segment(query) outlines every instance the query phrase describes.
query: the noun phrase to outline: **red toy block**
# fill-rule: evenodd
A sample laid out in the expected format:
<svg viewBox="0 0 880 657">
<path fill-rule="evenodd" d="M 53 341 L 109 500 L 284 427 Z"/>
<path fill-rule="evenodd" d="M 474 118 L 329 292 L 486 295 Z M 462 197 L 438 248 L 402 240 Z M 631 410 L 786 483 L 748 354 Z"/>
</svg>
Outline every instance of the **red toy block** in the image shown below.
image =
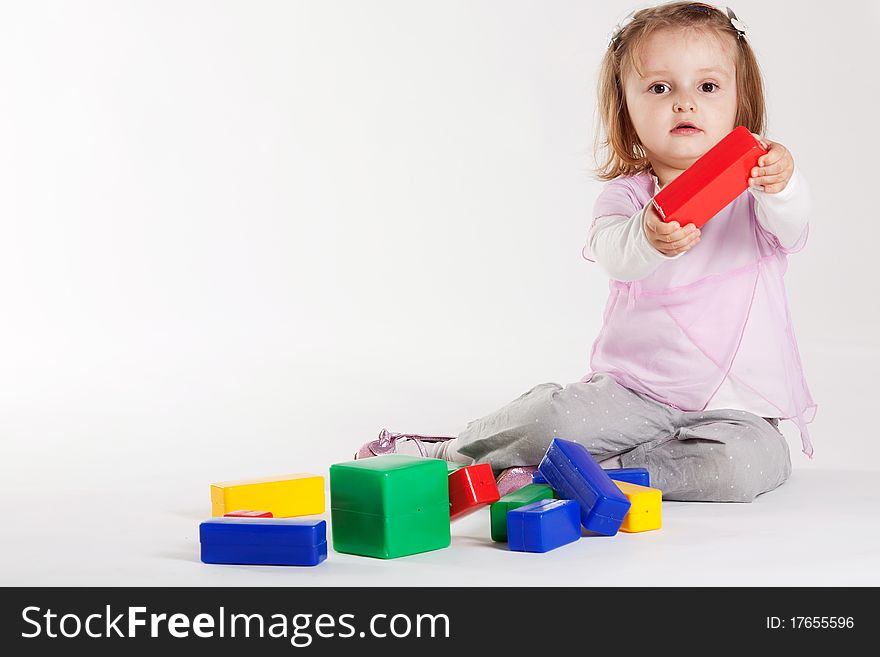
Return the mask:
<svg viewBox="0 0 880 657">
<path fill-rule="evenodd" d="M 449 473 L 448 479 L 449 483 L 450 518 L 454 519 L 462 516 L 484 505 L 490 504 L 498 501 L 500 496 L 491 467 L 488 463 L 462 467 Z"/>
<path fill-rule="evenodd" d="M 768 152 L 744 126 L 738 126 L 655 196 L 652 202 L 661 219 L 667 222 L 677 221 L 681 226 L 693 223 L 697 229 L 701 227 L 748 188 L 751 169 L 756 166 L 759 158 Z"/>
<path fill-rule="evenodd" d="M 273 518 L 273 513 L 266 511 L 242 510 L 238 510 L 224 514 L 224 517 L 254 518 Z"/>
</svg>

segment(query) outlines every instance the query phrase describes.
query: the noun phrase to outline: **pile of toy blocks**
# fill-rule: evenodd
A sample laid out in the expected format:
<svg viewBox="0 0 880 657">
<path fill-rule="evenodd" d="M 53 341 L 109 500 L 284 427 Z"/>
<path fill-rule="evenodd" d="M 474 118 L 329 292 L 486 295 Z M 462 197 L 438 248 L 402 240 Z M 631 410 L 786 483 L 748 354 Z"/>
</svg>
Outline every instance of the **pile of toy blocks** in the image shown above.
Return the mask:
<svg viewBox="0 0 880 657">
<path fill-rule="evenodd" d="M 490 504 L 490 534 L 493 541 L 507 542 L 510 551 L 545 552 L 580 539 L 583 528 L 600 535 L 660 529 L 662 491 L 650 487 L 648 471 L 640 468 L 603 470 L 583 445 L 554 437 L 530 484 L 501 498 L 489 464 L 462 466 L 435 459 L 392 454 L 334 464 L 330 468 L 331 517 L 333 548 L 338 552 L 387 559 L 449 547 L 451 540 L 451 522 Z M 203 562 L 207 563 L 315 566 L 327 558 L 326 521 L 307 517 L 325 513 L 324 477 L 308 473 L 261 479 L 211 484 L 212 518 L 199 526 Z"/>
<path fill-rule="evenodd" d="M 498 541 L 507 540 L 510 550 L 533 552 L 545 552 L 577 540 L 582 536 L 581 527 L 597 535 L 611 536 L 620 531 L 632 533 L 660 529 L 662 492 L 650 486 L 648 470 L 640 468 L 602 469 L 585 447 L 577 443 L 556 438 L 552 441 L 533 478 L 533 483 L 507 495 L 492 507 L 492 539 Z"/>
</svg>

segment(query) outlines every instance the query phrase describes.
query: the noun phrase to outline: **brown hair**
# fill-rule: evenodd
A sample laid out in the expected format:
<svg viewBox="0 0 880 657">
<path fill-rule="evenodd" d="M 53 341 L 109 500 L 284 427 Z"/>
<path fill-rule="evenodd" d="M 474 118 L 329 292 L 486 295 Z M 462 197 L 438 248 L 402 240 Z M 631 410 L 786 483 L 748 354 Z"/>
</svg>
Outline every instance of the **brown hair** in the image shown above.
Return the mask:
<svg viewBox="0 0 880 657">
<path fill-rule="evenodd" d="M 603 57 L 598 80 L 598 113 L 599 129 L 595 130 L 594 153 L 598 167 L 594 170 L 599 180 L 608 181 L 622 175 L 634 175 L 650 168 L 650 164 L 629 116 L 623 86 L 623 74 L 627 71 L 639 71 L 638 54 L 648 38 L 658 30 L 671 28 L 700 29 L 712 32 L 721 39 L 732 37 L 736 48 L 737 109 L 735 125 L 743 125 L 752 132 L 763 136 L 767 119 L 762 78 L 755 54 L 744 36 L 736 29 L 727 16 L 716 8 L 702 3 L 674 2 L 636 11 L 633 19 L 618 32 Z M 600 150 L 605 150 L 604 157 L 600 158 Z"/>
</svg>

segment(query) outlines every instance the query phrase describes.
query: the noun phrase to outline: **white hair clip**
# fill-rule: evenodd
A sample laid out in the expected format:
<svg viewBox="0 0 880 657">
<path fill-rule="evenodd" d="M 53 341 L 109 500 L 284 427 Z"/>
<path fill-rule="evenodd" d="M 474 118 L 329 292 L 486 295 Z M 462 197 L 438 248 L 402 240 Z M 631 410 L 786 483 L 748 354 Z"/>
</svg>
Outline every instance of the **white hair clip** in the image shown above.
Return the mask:
<svg viewBox="0 0 880 657">
<path fill-rule="evenodd" d="M 725 7 L 726 12 L 731 24 L 738 33 L 738 38 L 743 38 L 746 34 L 746 25 L 742 21 L 738 19 L 736 15 L 732 9 L 728 7 Z"/>
<path fill-rule="evenodd" d="M 621 33 L 632 21 L 635 14 L 638 10 L 634 10 L 627 15 L 624 19 L 620 21 L 610 34 L 609 47 L 613 46 L 619 38 Z"/>
</svg>

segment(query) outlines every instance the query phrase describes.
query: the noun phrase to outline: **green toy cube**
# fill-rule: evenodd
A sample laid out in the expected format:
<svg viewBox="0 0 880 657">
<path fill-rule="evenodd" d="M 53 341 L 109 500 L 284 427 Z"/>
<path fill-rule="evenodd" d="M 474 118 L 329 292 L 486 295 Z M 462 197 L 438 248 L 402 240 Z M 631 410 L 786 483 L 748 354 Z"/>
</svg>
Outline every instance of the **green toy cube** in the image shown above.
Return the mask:
<svg viewBox="0 0 880 657">
<path fill-rule="evenodd" d="M 389 559 L 447 547 L 451 544 L 447 465 L 444 460 L 392 454 L 335 464 L 330 467 L 331 519 L 333 548 L 339 552 Z"/>
<path fill-rule="evenodd" d="M 529 484 L 504 496 L 497 502 L 490 505 L 491 533 L 492 540 L 498 542 L 504 542 L 508 541 L 507 526 L 507 513 L 512 510 L 537 501 L 554 498 L 554 491 L 549 485 L 539 484 Z"/>
</svg>

